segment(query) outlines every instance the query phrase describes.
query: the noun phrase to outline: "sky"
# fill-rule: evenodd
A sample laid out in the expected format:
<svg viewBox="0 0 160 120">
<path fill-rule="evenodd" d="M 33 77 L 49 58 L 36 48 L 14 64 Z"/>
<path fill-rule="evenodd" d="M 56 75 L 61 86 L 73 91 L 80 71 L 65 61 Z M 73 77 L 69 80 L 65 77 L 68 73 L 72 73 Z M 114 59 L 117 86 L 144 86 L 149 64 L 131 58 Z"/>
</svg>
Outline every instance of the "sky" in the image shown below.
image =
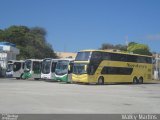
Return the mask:
<svg viewBox="0 0 160 120">
<path fill-rule="evenodd" d="M 160 52 L 160 0 L 0 0 L 0 29 L 5 29 L 13 25 L 22 25 L 30 27 L 40 27 L 44 28 L 47 32 L 46 40 L 50 43 L 55 51 L 76 52 L 80 50 L 87 49 L 99 49 L 103 43 L 115 44 L 126 44 L 126 40 L 129 42 L 136 42 L 144 44 L 147 44 L 152 52 Z"/>
</svg>

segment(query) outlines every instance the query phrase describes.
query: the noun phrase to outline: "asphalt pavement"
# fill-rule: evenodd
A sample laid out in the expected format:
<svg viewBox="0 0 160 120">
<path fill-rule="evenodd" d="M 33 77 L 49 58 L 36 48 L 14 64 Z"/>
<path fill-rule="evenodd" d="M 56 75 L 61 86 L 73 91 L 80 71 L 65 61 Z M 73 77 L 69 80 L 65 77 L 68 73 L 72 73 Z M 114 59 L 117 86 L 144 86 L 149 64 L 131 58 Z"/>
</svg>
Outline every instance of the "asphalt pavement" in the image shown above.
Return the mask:
<svg viewBox="0 0 160 120">
<path fill-rule="evenodd" d="M 38 113 L 39 114 L 43 113 L 43 114 L 47 113 L 48 114 L 53 113 L 57 114 L 70 113 L 79 113 L 84 114 L 89 113 L 93 114 L 98 113 L 116 114 L 117 113 L 121 114 L 128 113 L 160 113 L 160 82 L 156 82 L 154 81 L 149 84 L 134 85 L 132 84 L 122 84 L 100 85 L 94 85 L 72 84 L 68 84 L 56 82 L 50 82 L 30 80 L 3 79 L 0 79 L 0 113 L 6 113 L 27 114 L 31 113 L 34 114 Z"/>
</svg>

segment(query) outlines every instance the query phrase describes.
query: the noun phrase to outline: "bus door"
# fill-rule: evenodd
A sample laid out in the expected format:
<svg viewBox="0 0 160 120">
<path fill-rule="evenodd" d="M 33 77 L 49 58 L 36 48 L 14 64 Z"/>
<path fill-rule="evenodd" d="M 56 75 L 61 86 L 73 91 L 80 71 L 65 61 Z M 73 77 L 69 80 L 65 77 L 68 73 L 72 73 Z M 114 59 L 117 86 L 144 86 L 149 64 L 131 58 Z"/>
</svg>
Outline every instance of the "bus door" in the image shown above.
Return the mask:
<svg viewBox="0 0 160 120">
<path fill-rule="evenodd" d="M 40 61 L 33 61 L 32 70 L 33 74 L 32 75 L 33 78 L 41 78 L 41 66 L 42 62 Z"/>
<path fill-rule="evenodd" d="M 57 62 L 52 62 L 51 71 L 51 79 L 55 80 L 55 71 L 57 63 Z"/>
<path fill-rule="evenodd" d="M 21 66 L 22 68 L 22 63 L 20 62 L 14 62 L 13 69 L 13 77 L 17 78 L 21 78 L 23 76 L 21 76 L 23 72 L 22 73 Z"/>
</svg>

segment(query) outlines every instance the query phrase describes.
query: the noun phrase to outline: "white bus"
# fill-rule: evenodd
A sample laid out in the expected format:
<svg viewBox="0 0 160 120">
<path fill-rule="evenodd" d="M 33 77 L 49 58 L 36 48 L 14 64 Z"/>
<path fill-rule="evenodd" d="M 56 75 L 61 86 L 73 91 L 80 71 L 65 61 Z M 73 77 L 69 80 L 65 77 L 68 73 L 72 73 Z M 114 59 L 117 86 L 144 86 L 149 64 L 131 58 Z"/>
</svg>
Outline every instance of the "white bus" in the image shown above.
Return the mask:
<svg viewBox="0 0 160 120">
<path fill-rule="evenodd" d="M 8 78 L 13 77 L 13 62 L 12 61 L 8 61 L 7 66 L 6 73 L 6 77 L 10 77 Z"/>
<path fill-rule="evenodd" d="M 24 61 L 22 60 L 11 60 L 9 61 L 8 61 L 6 73 L 6 77 L 12 77 L 18 79 L 22 78 L 22 77 L 24 70 Z"/>
<path fill-rule="evenodd" d="M 48 80 L 54 80 L 55 78 L 55 71 L 56 65 L 59 59 L 45 58 L 42 62 L 41 78 L 41 79 Z"/>
<path fill-rule="evenodd" d="M 24 72 L 22 78 L 25 79 L 29 79 L 29 78 L 37 80 L 41 78 L 41 72 L 42 60 L 38 59 L 28 59 L 26 60 L 25 61 L 24 68 Z"/>
<path fill-rule="evenodd" d="M 69 83 L 73 82 L 72 81 L 72 76 L 73 68 L 73 64 L 75 59 L 71 58 L 67 58 L 65 59 L 59 60 L 56 66 L 55 74 L 56 80 L 57 81 Z"/>
<path fill-rule="evenodd" d="M 17 60 L 13 62 L 13 78 L 20 79 L 21 79 L 24 72 L 24 60 L 18 60 L 20 61 Z"/>
</svg>

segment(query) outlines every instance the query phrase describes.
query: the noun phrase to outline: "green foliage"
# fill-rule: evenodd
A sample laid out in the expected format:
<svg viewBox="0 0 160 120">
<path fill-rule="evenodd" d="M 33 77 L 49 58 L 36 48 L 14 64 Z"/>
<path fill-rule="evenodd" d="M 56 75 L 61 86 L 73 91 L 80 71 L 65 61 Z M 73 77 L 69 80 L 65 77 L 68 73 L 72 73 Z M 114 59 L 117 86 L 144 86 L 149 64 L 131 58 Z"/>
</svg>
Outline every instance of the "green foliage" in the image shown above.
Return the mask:
<svg viewBox="0 0 160 120">
<path fill-rule="evenodd" d="M 4 31 L 0 29 L 0 40 L 3 40 L 4 36 Z"/>
<path fill-rule="evenodd" d="M 102 44 L 102 47 L 100 49 L 104 50 L 105 49 L 116 49 L 120 50 L 125 51 L 127 50 L 127 46 L 119 44 L 115 45 L 110 44 L 106 43 L 107 44 Z"/>
<path fill-rule="evenodd" d="M 147 45 L 143 44 L 139 44 L 135 42 L 131 42 L 127 45 L 129 46 L 122 45 L 120 44 L 116 45 L 108 44 L 109 43 L 105 44 L 102 44 L 102 47 L 100 49 L 104 50 L 105 49 L 115 49 L 120 50 L 124 52 L 131 52 L 135 54 L 148 55 L 152 55 L 152 53 L 150 51 L 149 47 Z"/>
<path fill-rule="evenodd" d="M 1 40 L 13 43 L 17 45 L 17 49 L 18 48 L 20 49 L 20 53 L 17 57 L 17 59 L 26 59 L 31 58 L 42 59 L 48 57 L 56 58 L 56 55 L 53 50 L 51 45 L 47 42 L 45 38 L 46 34 L 46 31 L 42 28 L 39 27 L 29 28 L 25 26 L 12 26 L 4 30 L 0 30 L 0 40 Z"/>
<path fill-rule="evenodd" d="M 148 55 L 152 55 L 152 53 L 150 51 L 148 46 L 144 44 L 133 43 L 132 41 L 132 43 L 128 45 L 127 51 L 130 52 L 132 52 L 136 54 Z"/>
<path fill-rule="evenodd" d="M 136 42 L 131 42 L 127 45 L 130 46 L 137 44 Z"/>
</svg>

